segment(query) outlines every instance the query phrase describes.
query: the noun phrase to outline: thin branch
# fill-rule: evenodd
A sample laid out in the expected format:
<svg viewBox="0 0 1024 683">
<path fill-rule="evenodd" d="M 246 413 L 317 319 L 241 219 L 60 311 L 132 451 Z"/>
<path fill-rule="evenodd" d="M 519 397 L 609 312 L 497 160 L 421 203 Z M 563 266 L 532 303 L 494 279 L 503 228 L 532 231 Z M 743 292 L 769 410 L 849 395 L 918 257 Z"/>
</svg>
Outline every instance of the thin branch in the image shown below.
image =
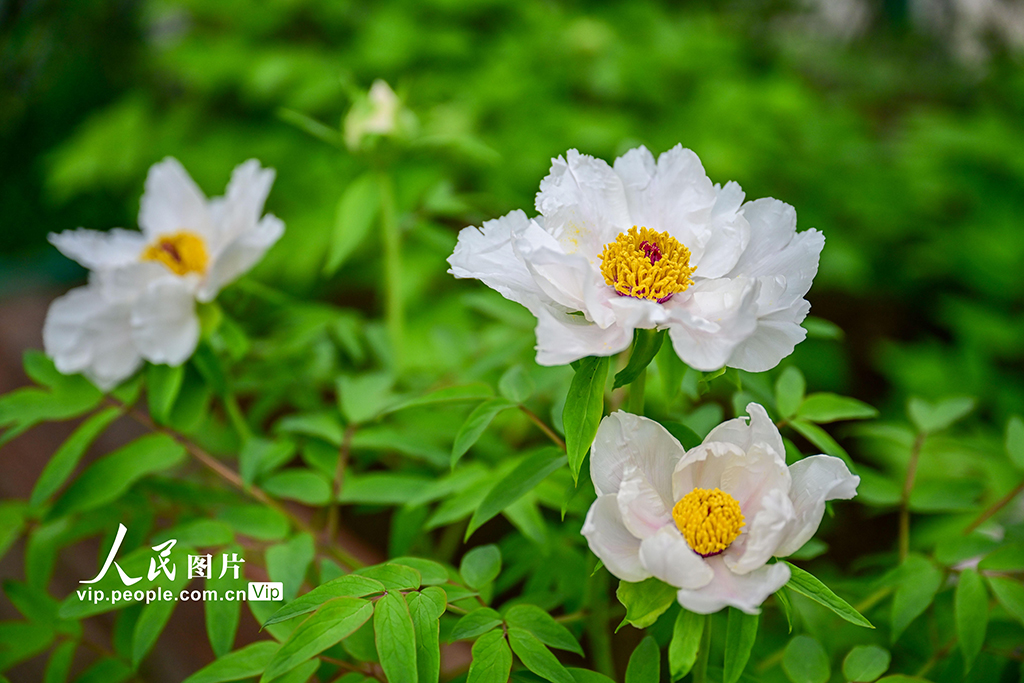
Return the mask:
<svg viewBox="0 0 1024 683">
<path fill-rule="evenodd" d="M 915 480 L 921 451 L 926 437 L 926 433 L 920 433 L 916 438 L 912 448 L 900 503 L 899 532 L 899 555 L 901 562 L 906 559 L 909 552 L 910 514 L 909 503 Z"/>
<path fill-rule="evenodd" d="M 964 531 L 964 535 L 969 534 L 1011 502 L 1022 492 L 1024 492 L 1024 481 L 1022 481 L 1012 490 L 981 513 Z"/>
<path fill-rule="evenodd" d="M 537 425 L 539 429 L 555 443 L 561 450 L 566 451 L 566 445 L 563 439 L 559 437 L 557 433 L 533 412 L 529 409 L 522 405 L 518 405 L 519 409 L 533 422 Z"/>
<path fill-rule="evenodd" d="M 351 442 L 355 432 L 355 425 L 349 424 L 344 431 L 342 443 L 339 449 L 339 455 L 333 483 L 333 494 L 328 513 L 326 536 L 328 542 L 332 543 L 337 533 L 340 520 L 340 505 L 339 501 L 344 483 L 344 474 L 349 458 L 351 446 Z"/>
</svg>

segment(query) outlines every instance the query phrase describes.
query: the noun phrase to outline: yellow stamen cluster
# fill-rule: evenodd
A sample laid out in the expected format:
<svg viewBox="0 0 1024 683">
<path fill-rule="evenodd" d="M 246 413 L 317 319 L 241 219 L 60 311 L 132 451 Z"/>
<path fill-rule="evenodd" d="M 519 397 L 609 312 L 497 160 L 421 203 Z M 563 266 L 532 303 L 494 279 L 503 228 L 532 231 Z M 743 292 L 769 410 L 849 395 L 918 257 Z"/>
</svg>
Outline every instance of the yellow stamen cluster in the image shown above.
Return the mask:
<svg viewBox="0 0 1024 683">
<path fill-rule="evenodd" d="M 695 269 L 689 266 L 690 252 L 686 247 L 666 232 L 659 233 L 644 227 L 638 229 L 635 225 L 627 231 L 619 234 L 614 242 L 606 244 L 599 257 L 602 261 L 601 270 L 606 283 L 622 295 L 663 302 L 676 293 L 684 291 L 693 283 L 691 276 Z"/>
<path fill-rule="evenodd" d="M 730 495 L 718 489 L 705 489 L 697 488 L 690 492 L 674 505 L 672 512 L 673 519 L 687 542 L 694 551 L 704 557 L 721 553 L 736 539 L 745 523 L 738 501 Z"/>
<path fill-rule="evenodd" d="M 182 276 L 192 272 L 201 274 L 205 273 L 209 260 L 207 249 L 203 239 L 194 233 L 186 231 L 182 231 L 172 234 L 161 236 L 158 240 L 146 247 L 141 256 L 142 261 L 155 261 L 161 263 L 177 275 Z"/>
</svg>

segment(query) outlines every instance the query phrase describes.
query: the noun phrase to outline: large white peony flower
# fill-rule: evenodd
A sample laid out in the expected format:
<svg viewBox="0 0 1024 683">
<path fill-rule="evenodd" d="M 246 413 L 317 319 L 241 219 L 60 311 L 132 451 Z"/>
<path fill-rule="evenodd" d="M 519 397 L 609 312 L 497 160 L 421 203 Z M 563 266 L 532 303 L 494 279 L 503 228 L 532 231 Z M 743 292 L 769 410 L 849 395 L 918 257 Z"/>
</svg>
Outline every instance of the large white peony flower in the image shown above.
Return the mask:
<svg viewBox="0 0 1024 683">
<path fill-rule="evenodd" d="M 591 453 L 591 475 L 598 496 L 587 515 L 582 532 L 592 549 L 612 574 L 627 582 L 638 582 L 653 576 L 677 588 L 678 603 L 692 612 L 709 614 L 731 606 L 755 615 L 764 600 L 788 582 L 791 573 L 784 563 L 767 564 L 770 558 L 787 556 L 800 548 L 818 529 L 827 500 L 853 498 L 859 482 L 841 459 L 824 455 L 810 456 L 786 467 L 781 436 L 761 405 L 749 403 L 750 422 L 741 417 L 721 423 L 696 447 L 688 451 L 656 421 L 624 412 L 613 413 L 601 422 Z"/>
<path fill-rule="evenodd" d="M 50 241 L 64 254 L 90 270 L 89 283 L 56 299 L 49 309 L 43 332 L 45 350 L 62 373 L 83 373 L 105 391 L 127 378 L 145 361 L 179 366 L 192 355 L 199 340 L 200 328 L 194 302 L 211 302 L 222 288 L 253 267 L 283 234 L 284 223 L 271 214 L 260 216 L 275 176 L 273 169 L 265 169 L 254 159 L 235 168 L 225 196 L 208 200 L 176 159 L 168 158 L 149 169 L 139 216 L 141 232 L 121 229 L 104 232 L 80 229 L 50 235 Z"/>
<path fill-rule="evenodd" d="M 506 297 L 527 307 L 537 318 L 537 363 L 558 366 L 584 357 L 613 355 L 629 347 L 635 329 L 668 329 L 675 351 L 683 361 L 695 369 L 709 371 L 726 365 L 755 372 L 771 369 L 807 336 L 800 324 L 810 308 L 805 296 L 816 273 L 824 238 L 816 229 L 797 233 L 794 208 L 770 197 L 745 203 L 743 190 L 733 181 L 722 187 L 711 182 L 695 153 L 678 146 L 655 159 L 645 147 L 634 148 L 611 165 L 573 150 L 554 160 L 549 175 L 542 180 L 536 200 L 537 217 L 530 220 L 522 210 L 462 231 L 449 262 L 456 278 L 477 278 Z"/>
</svg>

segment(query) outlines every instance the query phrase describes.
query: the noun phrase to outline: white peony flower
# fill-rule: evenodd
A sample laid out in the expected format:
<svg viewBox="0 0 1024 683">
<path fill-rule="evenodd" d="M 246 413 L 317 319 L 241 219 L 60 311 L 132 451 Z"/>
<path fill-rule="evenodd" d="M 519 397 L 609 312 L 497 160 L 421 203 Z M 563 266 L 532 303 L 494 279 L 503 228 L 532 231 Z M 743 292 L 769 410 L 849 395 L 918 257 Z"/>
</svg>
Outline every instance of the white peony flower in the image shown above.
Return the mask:
<svg viewBox="0 0 1024 683">
<path fill-rule="evenodd" d="M 751 419 L 737 418 L 720 424 L 696 447 L 688 451 L 656 421 L 619 411 L 603 419 L 591 451 L 591 475 L 598 496 L 587 515 L 582 531 L 591 548 L 612 574 L 627 582 L 638 582 L 653 576 L 677 588 L 678 603 L 690 611 L 708 615 L 730 605 L 753 615 L 765 599 L 788 582 L 791 573 L 784 563 L 767 564 L 769 558 L 789 556 L 809 540 L 818 528 L 828 500 L 852 498 L 860 481 L 839 458 L 823 455 L 810 456 L 786 467 L 782 438 L 762 406 L 752 402 L 746 407 Z"/>
<path fill-rule="evenodd" d="M 810 308 L 805 296 L 816 273 L 824 238 L 816 229 L 797 233 L 794 208 L 773 198 L 744 202 L 744 193 L 735 182 L 721 186 L 711 183 L 695 153 L 678 145 L 655 160 L 645 147 L 634 148 L 611 165 L 573 150 L 554 160 L 549 175 L 542 180 L 535 204 L 540 215 L 530 220 L 522 210 L 462 231 L 449 262 L 456 278 L 477 278 L 506 297 L 527 307 L 537 318 L 537 362 L 543 365 L 565 364 L 583 357 L 613 355 L 629 347 L 635 329 L 668 329 L 675 351 L 686 364 L 706 372 L 726 365 L 755 372 L 771 369 L 807 336 L 800 324 Z"/>
<path fill-rule="evenodd" d="M 127 378 L 145 361 L 179 366 L 193 354 L 199 339 L 200 329 L 194 302 L 211 302 L 222 288 L 252 268 L 283 233 L 284 223 L 271 214 L 260 216 L 275 176 L 273 169 L 263 169 L 257 160 L 249 160 L 235 168 L 225 196 L 207 200 L 178 161 L 169 157 L 149 169 L 139 216 L 141 232 L 119 229 L 103 232 L 81 229 L 50 235 L 50 241 L 64 254 L 90 270 L 89 284 L 72 290 L 52 303 L 43 329 L 44 347 L 59 371 L 69 374 L 82 372 L 105 391 Z"/>
</svg>

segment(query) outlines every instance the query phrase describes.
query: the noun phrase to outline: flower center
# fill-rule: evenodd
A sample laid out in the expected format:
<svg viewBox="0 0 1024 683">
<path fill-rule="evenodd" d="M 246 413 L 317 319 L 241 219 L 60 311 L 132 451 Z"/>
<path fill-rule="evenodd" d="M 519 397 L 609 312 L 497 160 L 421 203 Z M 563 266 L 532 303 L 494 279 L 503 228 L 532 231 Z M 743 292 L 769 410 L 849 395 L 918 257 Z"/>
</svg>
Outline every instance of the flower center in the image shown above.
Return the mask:
<svg viewBox="0 0 1024 683">
<path fill-rule="evenodd" d="M 736 539 L 745 523 L 738 501 L 730 495 L 718 489 L 704 489 L 698 488 L 693 490 L 676 503 L 672 511 L 673 519 L 690 547 L 704 558 L 721 553 Z"/>
<path fill-rule="evenodd" d="M 645 227 L 634 226 L 627 231 L 619 234 L 614 242 L 606 244 L 599 257 L 602 261 L 601 271 L 607 284 L 613 287 L 620 295 L 652 300 L 662 303 L 668 300 L 673 294 L 684 291 L 694 282 L 690 277 L 696 269 L 689 266 L 690 251 L 666 232 L 658 233 Z"/>
<path fill-rule="evenodd" d="M 209 259 L 205 244 L 201 237 L 192 232 L 181 231 L 171 234 L 165 235 L 146 247 L 141 256 L 142 261 L 155 261 L 161 263 L 177 275 L 182 276 L 192 272 L 201 274 L 205 272 Z"/>
</svg>

